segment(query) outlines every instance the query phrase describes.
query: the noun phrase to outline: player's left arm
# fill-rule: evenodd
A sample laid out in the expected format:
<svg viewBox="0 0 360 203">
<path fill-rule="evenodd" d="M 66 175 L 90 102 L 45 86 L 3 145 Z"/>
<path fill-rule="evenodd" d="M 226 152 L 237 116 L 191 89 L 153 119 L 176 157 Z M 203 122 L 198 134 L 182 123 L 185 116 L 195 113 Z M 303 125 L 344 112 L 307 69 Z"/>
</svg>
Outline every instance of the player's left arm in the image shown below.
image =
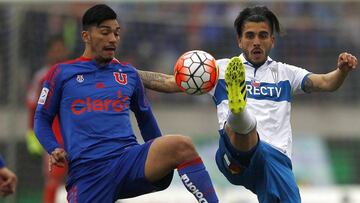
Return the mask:
<svg viewBox="0 0 360 203">
<path fill-rule="evenodd" d="M 162 73 L 156 72 L 147 71 L 137 70 L 140 76 L 145 87 L 145 88 L 160 92 L 167 93 L 172 93 L 181 92 L 177 85 L 176 84 L 174 76 Z"/>
<path fill-rule="evenodd" d="M 328 91 L 328 92 L 337 90 L 342 84 L 349 72 L 356 69 L 358 62 L 357 58 L 351 54 L 346 52 L 344 52 L 339 55 L 336 69 L 335 70 L 325 74 L 310 74 L 306 80 L 305 79 L 304 88 L 305 92 L 315 92 Z"/>
<path fill-rule="evenodd" d="M 140 77 L 138 77 L 137 82 L 139 84 L 137 84 L 134 92 L 131 98 L 131 102 L 130 107 L 132 111 L 133 111 L 135 116 L 142 136 L 145 142 L 156 138 L 161 136 L 162 135 L 149 103 L 146 97 L 143 84 L 142 83 Z"/>
</svg>

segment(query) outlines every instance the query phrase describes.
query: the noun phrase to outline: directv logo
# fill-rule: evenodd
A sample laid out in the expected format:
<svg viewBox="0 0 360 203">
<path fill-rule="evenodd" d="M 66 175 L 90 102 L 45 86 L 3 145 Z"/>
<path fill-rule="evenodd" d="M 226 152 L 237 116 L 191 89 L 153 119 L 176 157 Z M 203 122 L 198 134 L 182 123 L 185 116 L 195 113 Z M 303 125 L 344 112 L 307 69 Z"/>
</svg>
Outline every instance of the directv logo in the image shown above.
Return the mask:
<svg viewBox="0 0 360 203">
<path fill-rule="evenodd" d="M 265 100 L 278 101 L 276 102 L 282 101 L 286 101 L 290 102 L 291 100 L 291 87 L 289 81 L 281 81 L 277 83 L 265 83 L 263 82 L 256 85 L 252 85 L 251 81 L 246 81 L 246 85 L 247 97 L 250 98 L 261 100 Z"/>
<path fill-rule="evenodd" d="M 246 89 L 248 93 L 248 94 L 255 95 L 260 95 L 274 97 L 280 97 L 281 93 L 281 87 L 267 86 L 260 86 L 256 87 L 251 85 L 246 85 Z"/>
</svg>

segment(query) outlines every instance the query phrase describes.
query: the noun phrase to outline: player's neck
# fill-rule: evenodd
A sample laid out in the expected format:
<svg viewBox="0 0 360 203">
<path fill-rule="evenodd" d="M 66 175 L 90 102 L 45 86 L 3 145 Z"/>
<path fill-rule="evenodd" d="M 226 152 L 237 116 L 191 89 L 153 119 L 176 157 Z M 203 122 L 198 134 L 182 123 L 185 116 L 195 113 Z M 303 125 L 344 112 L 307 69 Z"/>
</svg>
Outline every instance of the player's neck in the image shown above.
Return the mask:
<svg viewBox="0 0 360 203">
<path fill-rule="evenodd" d="M 82 55 L 82 57 L 90 59 L 93 59 L 94 58 L 92 52 L 87 49 L 85 49 Z"/>
<path fill-rule="evenodd" d="M 102 60 L 102 58 L 99 58 L 95 56 L 92 52 L 86 49 L 85 50 L 82 56 L 82 57 L 87 58 L 93 60 L 100 66 L 104 66 L 111 62 L 112 60 L 113 59 L 106 60 Z"/>
<path fill-rule="evenodd" d="M 263 65 L 264 63 L 265 65 L 266 60 L 262 62 L 258 63 L 255 63 L 252 61 L 244 54 L 244 57 L 246 61 L 250 64 L 251 64 L 252 67 L 256 69 L 257 69 Z"/>
</svg>

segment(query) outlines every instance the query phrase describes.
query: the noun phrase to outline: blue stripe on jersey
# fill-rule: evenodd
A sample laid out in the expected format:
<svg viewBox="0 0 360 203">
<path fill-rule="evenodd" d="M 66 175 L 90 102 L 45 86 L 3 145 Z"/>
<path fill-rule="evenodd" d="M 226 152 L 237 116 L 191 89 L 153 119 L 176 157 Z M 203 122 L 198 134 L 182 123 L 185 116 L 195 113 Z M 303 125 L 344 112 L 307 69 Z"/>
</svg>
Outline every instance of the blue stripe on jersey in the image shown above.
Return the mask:
<svg viewBox="0 0 360 203">
<path fill-rule="evenodd" d="M 303 79 L 301 85 L 301 89 L 305 92 L 306 92 L 305 89 L 305 81 L 309 78 L 307 77 L 311 74 L 309 72 Z M 307 91 L 307 93 L 308 93 L 308 92 Z"/>
<path fill-rule="evenodd" d="M 287 79 L 286 81 L 281 81 L 277 83 L 263 83 L 263 82 L 257 85 L 252 85 L 250 81 L 246 81 L 246 84 L 247 98 L 250 98 L 258 100 L 267 100 L 279 102 L 284 101 L 291 102 L 291 87 L 290 83 Z M 220 79 L 218 82 L 213 99 L 216 105 L 219 105 L 223 100 L 227 100 L 228 98 L 227 97 L 225 81 L 224 79 Z"/>
<path fill-rule="evenodd" d="M 215 102 L 216 106 L 220 104 L 223 100 L 228 100 L 226 89 L 226 87 L 225 80 L 223 79 L 219 79 L 217 83 L 217 84 L 213 98 L 214 102 Z"/>
</svg>

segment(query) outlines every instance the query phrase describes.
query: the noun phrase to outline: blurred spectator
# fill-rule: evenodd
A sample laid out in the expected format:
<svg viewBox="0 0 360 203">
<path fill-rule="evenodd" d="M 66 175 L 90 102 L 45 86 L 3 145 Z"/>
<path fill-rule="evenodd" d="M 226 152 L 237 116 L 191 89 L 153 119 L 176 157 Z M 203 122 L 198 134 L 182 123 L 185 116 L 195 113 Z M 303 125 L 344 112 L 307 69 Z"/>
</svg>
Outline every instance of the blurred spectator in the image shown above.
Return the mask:
<svg viewBox="0 0 360 203">
<path fill-rule="evenodd" d="M 46 151 L 45 152 L 35 136 L 33 129 L 34 125 L 34 115 L 37 103 L 38 98 L 41 91 L 42 84 L 46 77 L 47 73 L 51 66 L 57 63 L 62 62 L 67 58 L 68 52 L 64 44 L 63 38 L 59 36 L 55 36 L 49 39 L 47 46 L 46 63 L 41 69 L 37 71 L 33 79 L 30 87 L 27 94 L 27 99 L 28 115 L 29 115 L 27 135 L 26 134 L 27 145 L 29 152 L 34 155 L 43 155 L 45 182 L 43 194 L 43 203 L 54 203 L 58 187 L 63 185 L 64 179 L 68 168 L 54 166 L 53 170 L 49 173 L 48 166 L 49 157 Z M 58 121 L 57 116 L 53 123 L 53 130 L 57 140 L 61 145 L 63 144 Z"/>
</svg>

